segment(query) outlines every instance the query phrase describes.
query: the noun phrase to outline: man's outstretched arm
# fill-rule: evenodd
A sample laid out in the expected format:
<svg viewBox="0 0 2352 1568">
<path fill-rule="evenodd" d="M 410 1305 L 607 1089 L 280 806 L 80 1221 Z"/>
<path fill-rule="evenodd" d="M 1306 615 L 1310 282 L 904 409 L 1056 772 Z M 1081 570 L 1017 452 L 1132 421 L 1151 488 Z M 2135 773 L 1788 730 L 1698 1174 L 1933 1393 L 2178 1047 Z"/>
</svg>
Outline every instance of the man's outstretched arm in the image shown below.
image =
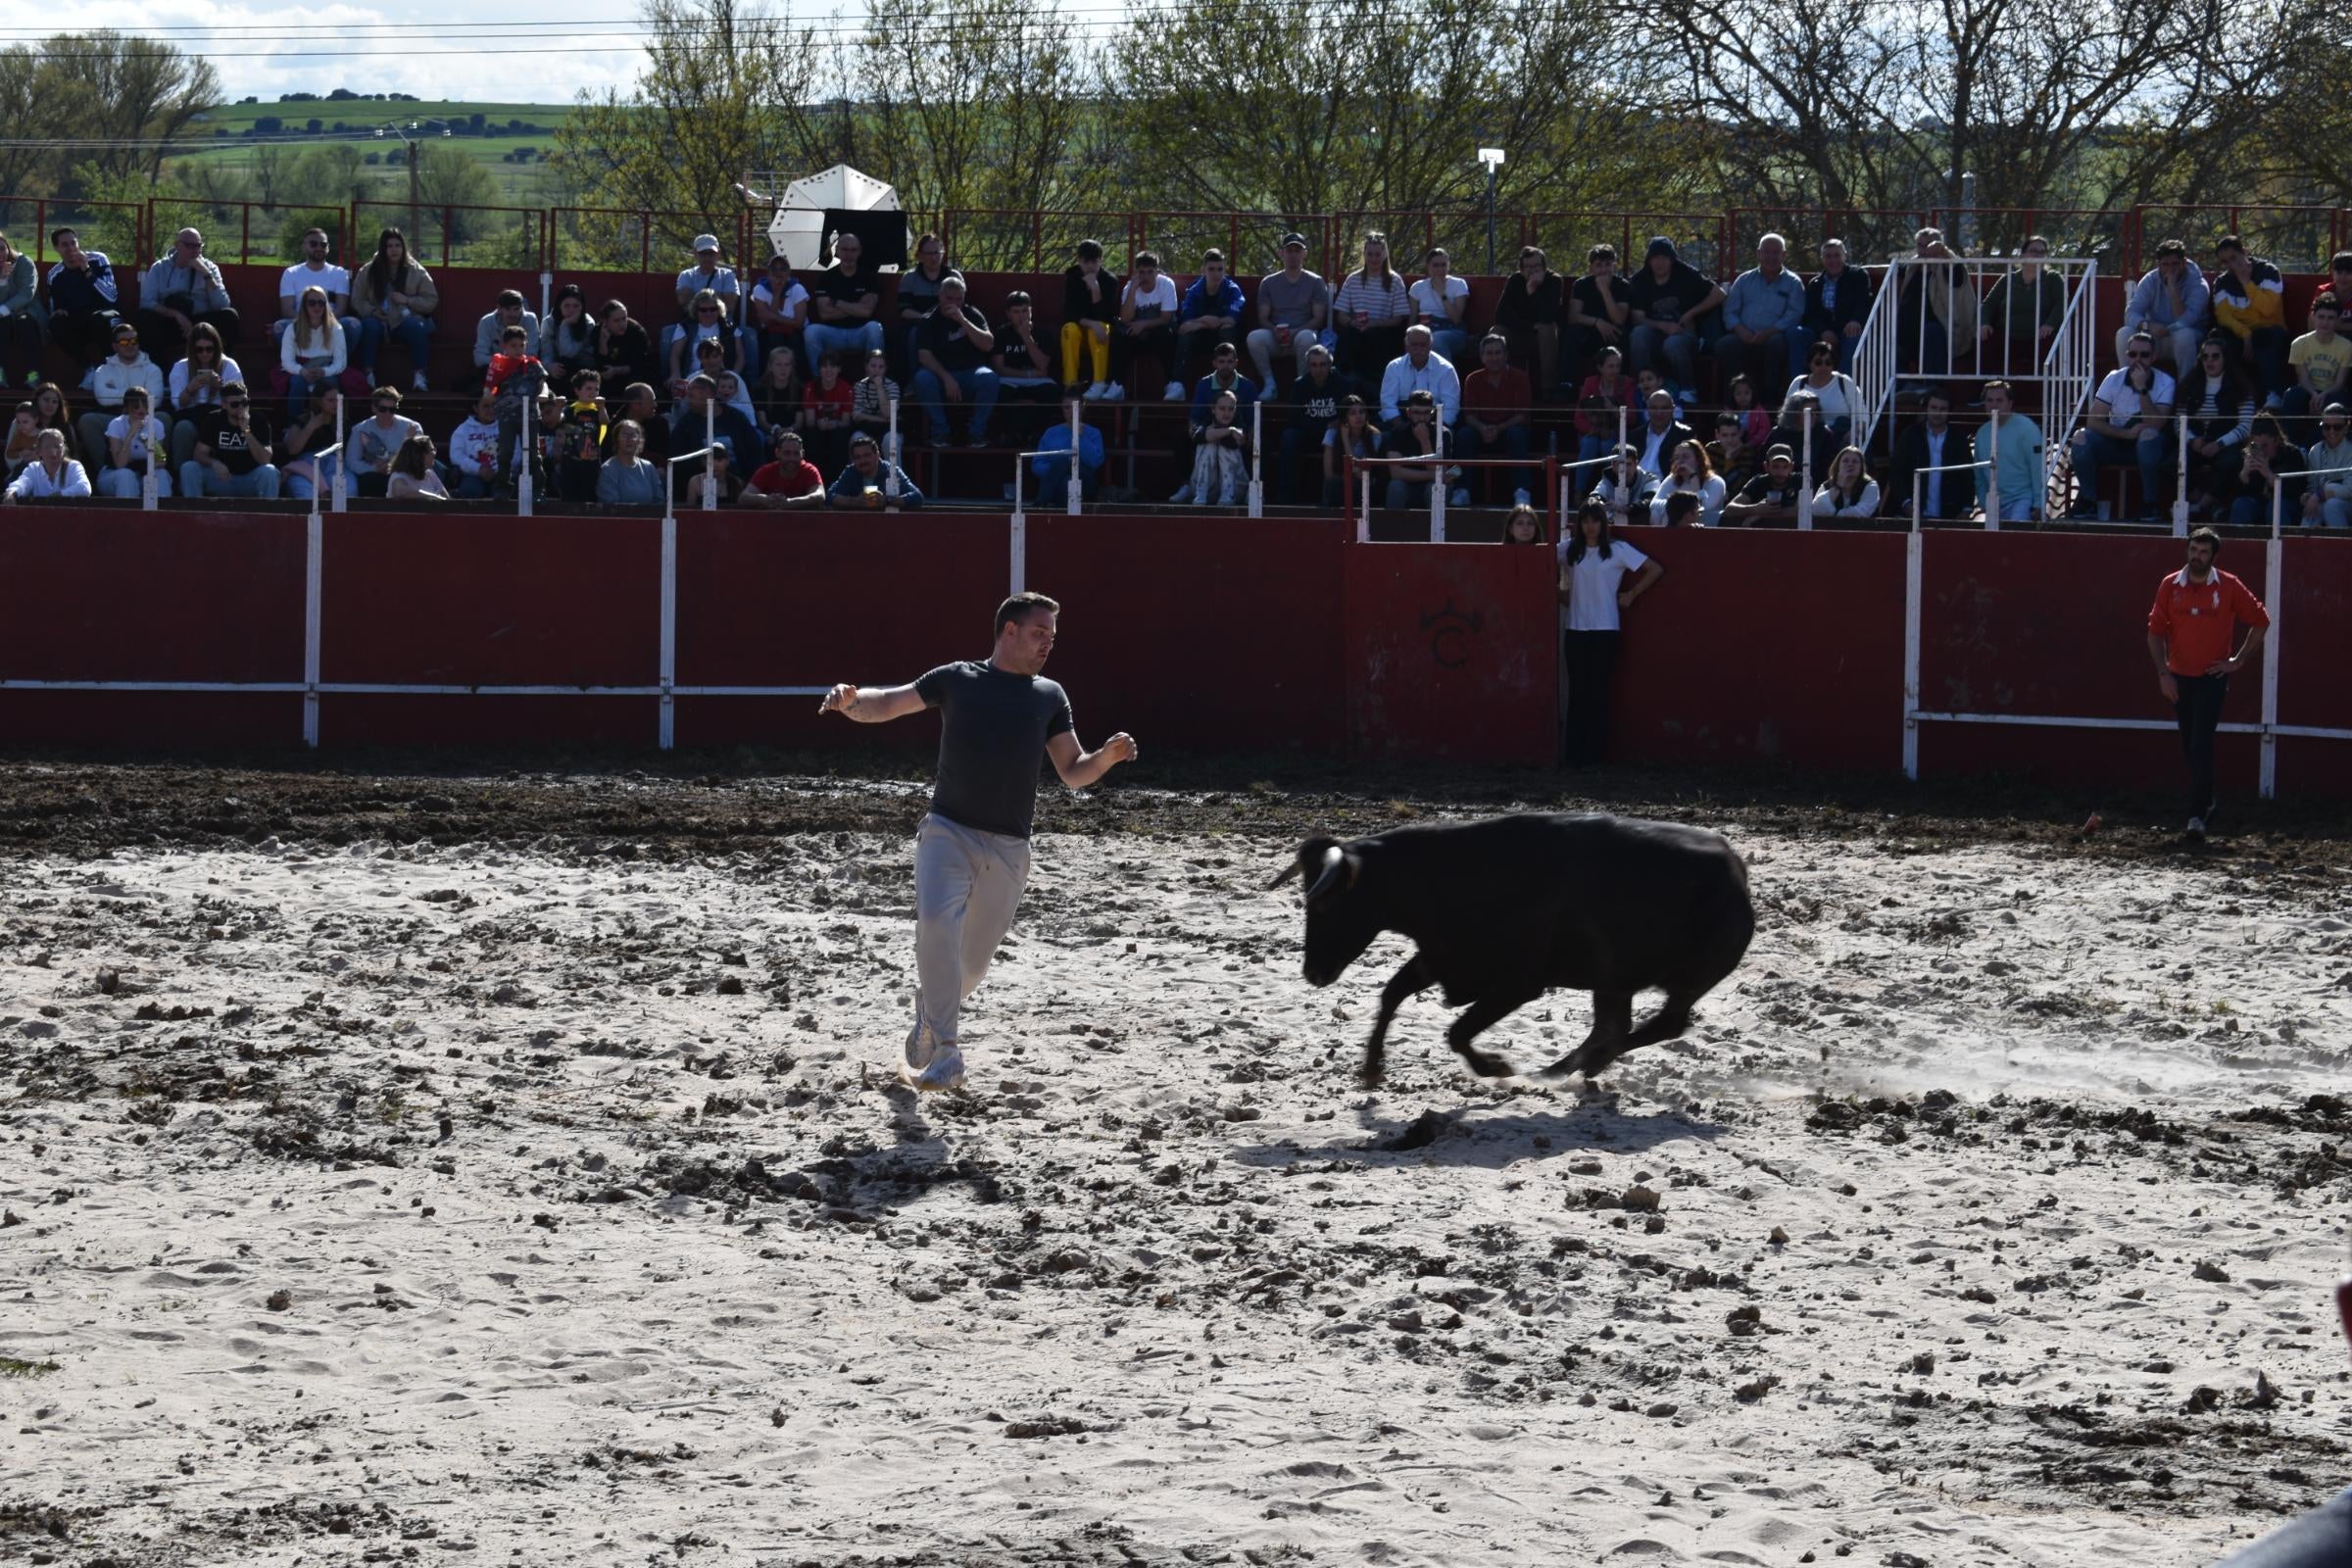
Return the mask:
<svg viewBox="0 0 2352 1568">
<path fill-rule="evenodd" d="M 820 713 L 839 712 L 856 721 L 871 723 L 885 722 L 922 710 L 926 704 L 913 685 L 884 688 L 866 688 L 843 682 L 831 688 L 820 702 Z"/>
<path fill-rule="evenodd" d="M 1102 748 L 1092 752 L 1084 751 L 1074 732 L 1064 731 L 1049 740 L 1047 749 L 1058 776 L 1069 788 L 1083 789 L 1097 782 L 1115 765 L 1133 759 L 1137 754 L 1136 742 L 1125 731 L 1112 735 Z"/>
</svg>

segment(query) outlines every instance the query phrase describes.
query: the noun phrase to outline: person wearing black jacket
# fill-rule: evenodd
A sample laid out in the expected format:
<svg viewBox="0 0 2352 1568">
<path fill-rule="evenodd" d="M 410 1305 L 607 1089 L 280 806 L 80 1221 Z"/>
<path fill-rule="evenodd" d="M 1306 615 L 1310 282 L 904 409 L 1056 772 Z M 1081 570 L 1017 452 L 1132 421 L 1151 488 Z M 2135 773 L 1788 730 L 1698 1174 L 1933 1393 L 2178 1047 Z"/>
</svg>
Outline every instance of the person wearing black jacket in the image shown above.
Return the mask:
<svg viewBox="0 0 2352 1568">
<path fill-rule="evenodd" d="M 1335 369 L 1331 351 L 1319 344 L 1308 350 L 1306 372 L 1296 379 L 1286 399 L 1287 414 L 1271 489 L 1276 502 L 1287 503 L 1295 497 L 1297 468 L 1301 455 L 1320 456 L 1326 431 L 1338 416 L 1345 400 L 1357 392 L 1357 382 Z"/>
<path fill-rule="evenodd" d="M 1876 288 L 1867 270 L 1847 266 L 1843 241 L 1832 237 L 1821 244 L 1822 271 L 1807 282 L 1802 343 L 1790 341 L 1790 379 L 1806 373 L 1810 346 L 1826 337 L 1834 340 L 1839 349 L 1838 370 L 1851 375 L 1862 327 L 1871 307 Z"/>
<path fill-rule="evenodd" d="M 1924 470 L 1973 462 L 1969 436 L 1950 426 L 1951 400 L 1948 392 L 1937 386 L 1927 393 L 1924 419 L 1903 429 L 1895 442 L 1893 458 L 1884 490 L 1884 515 L 1907 514 L 1912 502 L 1914 476 Z M 1965 472 L 1926 472 L 1920 477 L 1921 515 L 1929 519 L 1966 516 L 1977 501 L 1973 476 Z"/>
<path fill-rule="evenodd" d="M 1102 246 L 1091 238 L 1078 244 L 1075 263 L 1066 270 L 1059 344 L 1063 387 L 1073 389 L 1083 387 L 1087 400 L 1102 399 L 1112 378 L 1112 346 L 1122 287 L 1121 279 L 1102 264 Z M 1092 382 L 1080 382 L 1081 360 L 1091 363 Z"/>
<path fill-rule="evenodd" d="M 1495 307 L 1494 325 L 1508 339 L 1511 364 L 1533 374 L 1540 395 L 1548 395 L 1559 383 L 1559 332 L 1565 317 L 1565 279 L 1549 270 L 1544 250 L 1529 245 L 1520 252 L 1518 270 L 1505 280 Z"/>
</svg>

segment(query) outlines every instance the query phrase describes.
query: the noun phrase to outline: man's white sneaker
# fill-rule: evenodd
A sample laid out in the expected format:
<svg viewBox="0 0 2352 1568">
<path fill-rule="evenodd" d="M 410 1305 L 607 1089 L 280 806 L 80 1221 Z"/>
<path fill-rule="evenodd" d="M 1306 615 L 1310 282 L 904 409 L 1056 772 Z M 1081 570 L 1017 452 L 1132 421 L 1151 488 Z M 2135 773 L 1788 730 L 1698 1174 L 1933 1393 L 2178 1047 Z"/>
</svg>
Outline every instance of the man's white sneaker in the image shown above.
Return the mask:
<svg viewBox="0 0 2352 1568">
<path fill-rule="evenodd" d="M 430 389 L 425 372 L 420 369 L 415 371 L 412 378 L 413 390 L 417 393 L 427 393 Z"/>
<path fill-rule="evenodd" d="M 1163 395 L 1165 401 L 1181 401 L 1185 395 L 1184 385 L 1179 380 L 1170 380 L 1166 385 Z"/>
<path fill-rule="evenodd" d="M 920 1076 L 936 1059 L 938 1047 L 935 1035 L 919 1018 L 910 1030 L 904 1047 L 898 1072 L 901 1081 L 911 1088 L 921 1088 Z"/>
<path fill-rule="evenodd" d="M 1086 401 L 1100 401 L 1108 395 L 1109 384 L 1101 380 L 1095 380 L 1082 393 L 1082 399 Z"/>
<path fill-rule="evenodd" d="M 2206 823 L 2202 815 L 2189 818 L 2185 831 L 2187 837 L 2192 841 L 2202 841 L 2206 836 Z"/>
<path fill-rule="evenodd" d="M 1123 383 L 1113 380 L 1106 385 L 1101 396 L 1101 401 L 1119 402 L 1125 400 L 1126 392 Z"/>
<path fill-rule="evenodd" d="M 1171 497 L 1171 504 L 1189 504 L 1193 499 L 1194 495 L 1193 486 L 1189 482 L 1179 488 Z"/>
<path fill-rule="evenodd" d="M 954 1042 L 940 1044 L 928 1066 L 913 1079 L 913 1087 L 919 1092 L 950 1092 L 962 1089 L 964 1080 L 964 1065 L 959 1050 Z"/>
</svg>

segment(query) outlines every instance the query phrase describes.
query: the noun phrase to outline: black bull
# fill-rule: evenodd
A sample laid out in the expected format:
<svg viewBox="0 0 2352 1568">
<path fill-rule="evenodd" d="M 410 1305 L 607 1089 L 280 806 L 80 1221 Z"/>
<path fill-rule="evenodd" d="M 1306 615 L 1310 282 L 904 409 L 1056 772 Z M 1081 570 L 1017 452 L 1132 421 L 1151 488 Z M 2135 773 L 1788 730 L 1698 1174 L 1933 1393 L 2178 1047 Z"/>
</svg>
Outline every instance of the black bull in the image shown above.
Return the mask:
<svg viewBox="0 0 2352 1568">
<path fill-rule="evenodd" d="M 1361 1072 L 1367 1086 L 1382 1080 L 1388 1026 L 1402 1001 L 1432 986 L 1442 987 L 1448 1006 L 1467 1006 L 1446 1031 L 1450 1045 L 1480 1076 L 1508 1075 L 1510 1064 L 1471 1044 L 1480 1033 L 1549 989 L 1561 986 L 1594 993 L 1593 1029 L 1575 1050 L 1544 1070 L 1545 1076 L 1593 1075 L 1630 1051 L 1684 1034 L 1694 1004 L 1737 966 L 1754 933 L 1745 863 L 1721 834 L 1683 825 L 1602 815 L 1520 814 L 1468 823 L 1415 826 L 1347 843 L 1312 837 L 1272 886 L 1299 876 L 1306 882 L 1305 979 L 1328 986 L 1385 930 L 1413 940 L 1417 951 L 1385 987 Z M 1634 995 L 1650 987 L 1664 990 L 1664 1005 L 1637 1028 L 1631 1023 Z"/>
</svg>

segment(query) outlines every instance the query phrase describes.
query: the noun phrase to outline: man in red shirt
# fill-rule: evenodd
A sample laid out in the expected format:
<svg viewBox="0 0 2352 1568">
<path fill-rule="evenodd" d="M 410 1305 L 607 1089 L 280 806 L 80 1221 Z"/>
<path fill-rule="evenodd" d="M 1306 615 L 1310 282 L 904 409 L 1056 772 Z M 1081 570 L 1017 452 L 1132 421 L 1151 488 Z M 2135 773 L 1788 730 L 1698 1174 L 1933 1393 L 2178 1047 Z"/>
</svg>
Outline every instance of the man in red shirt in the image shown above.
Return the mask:
<svg viewBox="0 0 2352 1568">
<path fill-rule="evenodd" d="M 2190 775 L 2188 838 L 2202 841 L 2214 811 L 2214 738 L 2230 676 L 2254 659 L 2271 621 L 2267 611 L 2241 580 L 2216 566 L 2222 540 L 2212 528 L 2198 528 L 2188 536 L 2184 567 L 2161 579 L 2148 619 L 2148 647 L 2159 673 L 2159 691 L 2173 704 Z M 2232 653 L 2239 623 L 2249 627 L 2243 646 Z"/>
<path fill-rule="evenodd" d="M 789 425 L 778 425 L 773 434 L 773 460 L 757 470 L 740 497 L 744 505 L 773 509 L 820 509 L 826 505 L 825 485 L 819 470 L 805 458 L 803 437 Z"/>
<path fill-rule="evenodd" d="M 1508 340 L 1503 334 L 1491 332 L 1480 344 L 1481 368 L 1469 374 L 1462 384 L 1461 422 L 1455 433 L 1456 455 L 1462 458 L 1501 455 L 1523 459 L 1530 454 L 1532 392 L 1528 374 L 1508 365 Z M 1535 480 L 1533 468 L 1510 469 L 1516 487 L 1515 504 L 1530 504 Z"/>
</svg>

